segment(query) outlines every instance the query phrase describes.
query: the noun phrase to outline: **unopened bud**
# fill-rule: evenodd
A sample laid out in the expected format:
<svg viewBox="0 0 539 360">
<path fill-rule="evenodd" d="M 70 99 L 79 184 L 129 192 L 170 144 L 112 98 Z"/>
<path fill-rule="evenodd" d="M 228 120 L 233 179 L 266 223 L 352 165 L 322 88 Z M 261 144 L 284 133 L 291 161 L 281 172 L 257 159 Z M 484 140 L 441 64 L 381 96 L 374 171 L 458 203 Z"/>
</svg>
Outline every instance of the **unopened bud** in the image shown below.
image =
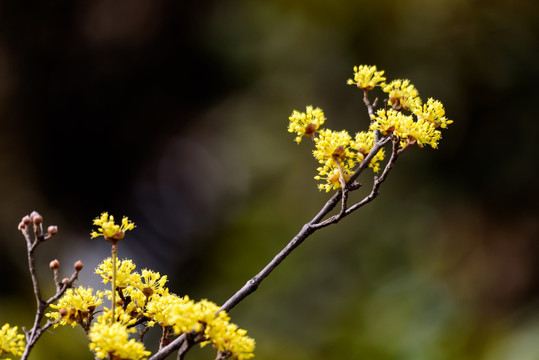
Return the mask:
<svg viewBox="0 0 539 360">
<path fill-rule="evenodd" d="M 62 280 L 62 284 L 69 284 L 70 280 L 69 278 L 65 278 Z"/>
<path fill-rule="evenodd" d="M 52 225 L 48 227 L 47 232 L 51 235 L 56 235 L 58 232 L 58 227 L 54 225 Z"/>
<path fill-rule="evenodd" d="M 31 223 L 31 219 L 30 216 L 27 215 L 22 218 L 22 222 L 26 225 L 29 225 Z"/>
<path fill-rule="evenodd" d="M 49 265 L 50 269 L 55 270 L 59 268 L 60 266 L 60 264 L 58 260 L 56 259 L 52 261 L 51 261 Z"/>
<path fill-rule="evenodd" d="M 19 231 L 20 230 L 24 230 L 26 226 L 24 222 L 21 221 L 18 226 Z"/>
<path fill-rule="evenodd" d="M 63 308 L 62 307 L 59 311 L 59 313 L 61 317 L 65 317 L 68 313 L 67 309 Z"/>
<path fill-rule="evenodd" d="M 41 224 L 43 222 L 43 218 L 38 212 L 34 211 L 33 211 L 30 216 L 32 221 L 37 225 Z"/>
<path fill-rule="evenodd" d="M 83 268 L 83 264 L 80 260 L 78 261 L 74 264 L 74 267 L 77 272 L 82 270 Z"/>
</svg>

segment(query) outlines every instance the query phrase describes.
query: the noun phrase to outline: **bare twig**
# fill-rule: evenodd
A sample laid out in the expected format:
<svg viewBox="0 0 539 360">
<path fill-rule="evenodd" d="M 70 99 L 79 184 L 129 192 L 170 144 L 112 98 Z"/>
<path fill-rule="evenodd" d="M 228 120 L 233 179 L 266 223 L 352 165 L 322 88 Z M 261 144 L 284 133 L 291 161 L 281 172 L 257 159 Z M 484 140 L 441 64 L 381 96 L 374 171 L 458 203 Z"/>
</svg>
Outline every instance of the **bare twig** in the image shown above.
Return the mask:
<svg viewBox="0 0 539 360">
<path fill-rule="evenodd" d="M 177 360 L 182 360 L 185 358 L 185 354 L 195 345 L 205 340 L 204 334 L 204 330 L 199 331 L 201 332 L 192 332 L 184 334 L 185 335 L 185 339 L 181 345 L 178 351 L 178 353 Z"/>
<path fill-rule="evenodd" d="M 229 311 L 244 299 L 256 290 L 262 281 L 296 248 L 308 237 L 315 231 L 332 223 L 335 223 L 345 216 L 352 212 L 347 207 L 342 208 L 340 213 L 324 221 L 322 221 L 336 206 L 342 198 L 343 193 L 358 189 L 361 186 L 355 181 L 360 174 L 365 170 L 372 159 L 378 152 L 391 138 L 385 137 L 377 141 L 369 153 L 363 160 L 346 185 L 345 190 L 336 192 L 313 218 L 310 222 L 306 223 L 295 237 L 255 276 L 248 280 L 245 285 L 241 288 L 223 304 L 220 310 Z M 159 360 L 164 359 L 173 352 L 183 346 L 186 339 L 186 334 L 183 334 L 149 358 L 149 360 Z M 381 177 L 383 182 L 388 170 L 387 165 Z"/>
<path fill-rule="evenodd" d="M 28 265 L 31 277 L 36 303 L 36 313 L 32 327 L 28 332 L 24 327 L 22 328 L 25 334 L 27 343 L 26 347 L 21 359 L 26 360 L 35 344 L 42 334 L 49 328 L 57 323 L 60 319 L 53 321 L 48 320 L 42 327 L 40 324 L 48 306 L 60 298 L 65 292 L 67 288 L 71 287 L 73 283 L 77 278 L 79 273 L 82 268 L 82 263 L 78 262 L 75 265 L 75 271 L 70 278 L 66 278 L 60 283 L 58 279 L 58 274 L 57 270 L 59 263 L 57 260 L 53 261 L 50 266 L 54 273 L 54 280 L 56 287 L 56 294 L 51 297 L 47 300 L 42 299 L 35 266 L 34 252 L 36 248 L 40 243 L 49 239 L 57 233 L 57 226 L 49 226 L 47 233 L 43 233 L 42 225 L 43 219 L 41 215 L 35 211 L 29 216 L 25 216 L 19 225 L 19 229 L 25 238 L 27 243 L 27 253 Z M 30 224 L 33 224 L 33 240 L 30 230 Z"/>
</svg>

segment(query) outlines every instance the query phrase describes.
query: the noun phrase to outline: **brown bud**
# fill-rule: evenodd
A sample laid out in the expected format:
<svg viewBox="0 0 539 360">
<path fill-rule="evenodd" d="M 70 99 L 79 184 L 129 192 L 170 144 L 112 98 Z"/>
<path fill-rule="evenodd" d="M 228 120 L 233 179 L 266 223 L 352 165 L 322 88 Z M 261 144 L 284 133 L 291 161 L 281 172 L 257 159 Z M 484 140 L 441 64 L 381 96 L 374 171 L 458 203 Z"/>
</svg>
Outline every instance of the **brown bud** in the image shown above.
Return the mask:
<svg viewBox="0 0 539 360">
<path fill-rule="evenodd" d="M 58 227 L 54 225 L 52 225 L 48 227 L 47 232 L 51 235 L 56 235 L 58 232 Z"/>
<path fill-rule="evenodd" d="M 31 219 L 30 216 L 27 215 L 22 218 L 22 222 L 26 225 L 29 225 L 31 223 Z"/>
<path fill-rule="evenodd" d="M 62 284 L 69 284 L 70 280 L 69 278 L 65 278 L 62 280 Z"/>
<path fill-rule="evenodd" d="M 26 227 L 25 223 L 22 221 L 21 221 L 18 226 L 19 231 L 20 230 L 24 230 Z"/>
<path fill-rule="evenodd" d="M 150 287 L 146 287 L 142 290 L 143 294 L 147 297 L 150 297 L 154 292 L 152 288 Z"/>
<path fill-rule="evenodd" d="M 30 216 L 32 221 L 37 225 L 41 224 L 43 222 L 43 218 L 38 212 L 34 211 L 33 211 Z"/>
<path fill-rule="evenodd" d="M 335 160 L 344 160 L 346 156 L 346 153 L 344 148 L 341 144 L 341 146 L 337 147 L 332 154 L 332 158 Z"/>
<path fill-rule="evenodd" d="M 317 129 L 317 127 L 316 125 L 311 123 L 305 127 L 305 136 L 309 137 L 314 138 L 315 133 Z"/>
<path fill-rule="evenodd" d="M 65 317 L 68 313 L 67 309 L 63 308 L 62 307 L 59 311 L 59 313 L 61 317 Z"/>
<path fill-rule="evenodd" d="M 55 270 L 59 268 L 60 266 L 60 264 L 58 260 L 56 259 L 52 261 L 51 261 L 49 265 L 50 269 Z"/>
<path fill-rule="evenodd" d="M 74 264 L 74 267 L 77 272 L 78 272 L 82 270 L 83 268 L 83 264 L 80 260 L 78 261 Z"/>
</svg>

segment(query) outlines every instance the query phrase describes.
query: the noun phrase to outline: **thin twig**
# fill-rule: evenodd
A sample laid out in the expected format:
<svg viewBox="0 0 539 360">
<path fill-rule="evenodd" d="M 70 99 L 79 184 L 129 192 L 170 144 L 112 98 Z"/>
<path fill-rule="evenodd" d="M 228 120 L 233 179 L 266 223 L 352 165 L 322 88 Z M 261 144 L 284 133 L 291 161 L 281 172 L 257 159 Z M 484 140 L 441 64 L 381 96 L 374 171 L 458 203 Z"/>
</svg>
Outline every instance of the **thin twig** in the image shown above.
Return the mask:
<svg viewBox="0 0 539 360">
<path fill-rule="evenodd" d="M 57 291 L 54 295 L 47 300 L 42 299 L 35 266 L 34 251 L 40 243 L 48 239 L 55 234 L 57 230 L 44 234 L 42 228 L 43 218 L 37 212 L 33 212 L 30 216 L 24 216 L 18 227 L 21 231 L 27 242 L 27 251 L 28 265 L 31 277 L 36 303 L 36 313 L 32 327 L 28 332 L 24 327 L 22 328 L 25 334 L 27 345 L 20 360 L 26 360 L 35 344 L 43 333 L 49 328 L 59 322 L 60 318 L 54 321 L 48 320 L 42 327 L 40 324 L 49 305 L 58 300 L 73 283 L 77 278 L 80 270 L 75 270 L 70 279 L 63 281 L 61 285 L 58 281 L 58 272 L 54 268 L 54 279 Z M 32 223 L 34 238 L 33 241 L 31 235 L 29 228 Z"/>
<path fill-rule="evenodd" d="M 343 191 L 338 191 L 332 196 L 310 222 L 306 223 L 299 232 L 270 262 L 256 275 L 246 282 L 244 286 L 241 288 L 224 303 L 220 309 L 227 312 L 256 290 L 262 281 L 296 248 L 309 236 L 317 230 L 328 225 L 322 225 L 321 221 L 333 210 L 342 198 Z M 391 138 L 385 137 L 376 143 L 371 150 L 356 170 L 345 187 L 347 191 L 351 189 L 355 190 L 360 186 L 354 181 L 368 165 L 372 159 L 378 152 Z M 173 352 L 183 346 L 187 334 L 183 334 L 149 358 L 149 360 L 160 360 L 164 359 Z M 340 217 L 336 218 L 335 223 L 343 217 L 347 215 L 348 209 L 346 209 Z"/>
</svg>

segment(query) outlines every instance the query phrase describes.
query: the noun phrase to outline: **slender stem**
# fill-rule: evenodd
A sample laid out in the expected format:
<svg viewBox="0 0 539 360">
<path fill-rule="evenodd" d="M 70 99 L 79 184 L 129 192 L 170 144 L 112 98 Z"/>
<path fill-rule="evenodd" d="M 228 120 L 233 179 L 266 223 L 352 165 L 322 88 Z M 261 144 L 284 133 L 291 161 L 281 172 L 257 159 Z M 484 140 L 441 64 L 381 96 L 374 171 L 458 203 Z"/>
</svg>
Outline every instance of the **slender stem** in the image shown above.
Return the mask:
<svg viewBox="0 0 539 360">
<path fill-rule="evenodd" d="M 246 282 L 245 285 L 229 298 L 222 306 L 219 310 L 229 311 L 249 295 L 255 291 L 263 280 L 296 248 L 309 236 L 317 230 L 330 224 L 330 223 L 323 225 L 322 219 L 333 210 L 342 198 L 343 191 L 338 191 L 329 199 L 318 213 L 313 218 L 310 222 L 306 223 L 295 237 L 256 275 Z M 372 159 L 378 152 L 391 138 L 385 137 L 375 143 L 368 155 L 367 155 L 351 177 L 345 187 L 351 191 L 359 188 L 354 182 L 364 169 L 365 170 Z M 186 339 L 186 334 L 183 334 L 149 358 L 149 360 L 160 360 L 164 359 L 174 351 L 182 347 Z M 347 209 L 336 216 L 336 222 L 350 213 Z"/>
<path fill-rule="evenodd" d="M 338 214 L 329 218 L 324 221 L 319 223 L 314 226 L 317 229 L 325 227 L 329 225 L 337 222 L 344 217 L 350 214 L 373 200 L 377 197 L 379 193 L 378 191 L 381 185 L 386 179 L 389 172 L 393 167 L 397 159 L 402 152 L 403 148 L 399 149 L 399 144 L 398 140 L 393 140 L 392 154 L 382 173 L 380 177 L 376 177 L 374 181 L 373 186 L 370 193 L 364 198 L 362 200 L 346 209 L 345 211 Z"/>
<path fill-rule="evenodd" d="M 44 316 L 46 310 L 49 305 L 61 297 L 65 293 L 66 289 L 72 285 L 74 281 L 78 276 L 79 270 L 76 270 L 67 282 L 60 284 L 58 280 L 58 272 L 54 268 L 54 279 L 56 286 L 56 294 L 47 300 L 42 299 L 41 293 L 38 281 L 35 263 L 34 252 L 38 245 L 48 238 L 49 234 L 43 234 L 41 223 L 37 224 L 34 221 L 34 239 L 32 239 L 29 229 L 29 225 L 23 226 L 21 231 L 27 243 L 27 253 L 28 265 L 31 277 L 36 303 L 36 312 L 32 328 L 28 331 L 23 327 L 26 338 L 26 347 L 21 358 L 23 360 L 28 359 L 31 351 L 42 334 L 51 326 L 59 322 L 61 320 L 51 321 L 47 321 L 43 326 L 39 325 Z"/>
<path fill-rule="evenodd" d="M 111 311 L 112 315 L 111 324 L 115 322 L 115 317 L 116 295 L 116 274 L 117 252 L 117 244 L 113 244 L 112 247 L 112 298 Z"/>
<path fill-rule="evenodd" d="M 341 161 L 336 161 L 339 173 L 339 180 L 341 187 L 341 194 L 342 198 L 341 205 L 341 212 L 345 212 L 347 205 L 347 201 L 348 189 L 346 185 L 346 182 L 344 178 L 343 168 L 340 162 Z"/>
</svg>

